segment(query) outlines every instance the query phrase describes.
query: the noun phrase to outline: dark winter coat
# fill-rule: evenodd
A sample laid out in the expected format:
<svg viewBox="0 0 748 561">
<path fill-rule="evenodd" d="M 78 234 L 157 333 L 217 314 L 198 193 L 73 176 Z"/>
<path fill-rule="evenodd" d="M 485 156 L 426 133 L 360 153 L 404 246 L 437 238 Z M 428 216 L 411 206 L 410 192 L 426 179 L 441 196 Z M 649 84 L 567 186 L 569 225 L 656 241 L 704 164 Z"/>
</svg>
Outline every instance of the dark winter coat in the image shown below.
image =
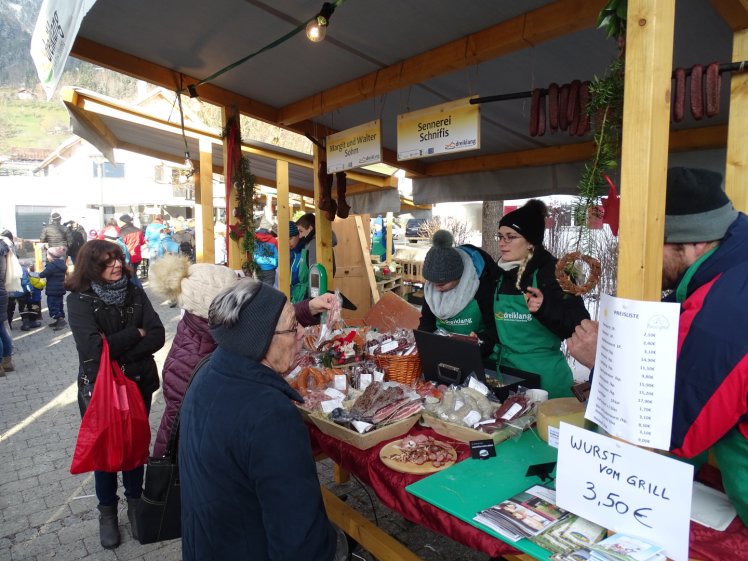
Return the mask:
<svg viewBox="0 0 748 561">
<path fill-rule="evenodd" d="M 64 295 L 66 291 L 64 287 L 65 276 L 67 269 L 66 260 L 59 258 L 55 258 L 48 261 L 43 271 L 40 272 L 38 276 L 41 278 L 47 278 L 46 283 L 45 292 L 47 295 L 58 296 Z"/>
<path fill-rule="evenodd" d="M 481 346 L 481 352 L 483 356 L 487 356 L 493 351 L 498 339 L 493 310 L 493 298 L 499 269 L 492 257 L 482 249 L 471 245 L 461 246 L 471 253 L 477 252 L 483 258 L 484 266 L 479 276 L 479 285 L 474 298 L 477 302 L 482 314 L 482 318 L 485 330 L 477 334 L 479 339 L 484 342 Z M 418 329 L 423 331 L 432 332 L 436 331 L 436 318 L 425 299 L 421 309 L 421 317 Z"/>
<path fill-rule="evenodd" d="M 161 457 L 166 454 L 169 437 L 173 422 L 181 406 L 186 389 L 195 366 L 206 356 L 215 350 L 216 344 L 210 332 L 207 320 L 194 314 L 186 312 L 177 327 L 177 331 L 165 361 L 162 373 L 164 401 L 166 405 L 157 434 L 152 455 Z M 311 314 L 308 299 L 294 305 L 297 320 L 304 326 L 319 324 L 320 317 Z"/>
<path fill-rule="evenodd" d="M 162 373 L 165 408 L 156 437 L 152 456 L 161 456 L 165 455 L 170 432 L 174 419 L 180 408 L 189 380 L 194 369 L 201 359 L 215 350 L 216 344 L 210 333 L 208 323 L 206 319 L 185 311 L 183 318 L 179 323 L 172 345 L 165 360 Z"/>
<path fill-rule="evenodd" d="M 128 292 L 124 305 L 120 307 L 106 304 L 90 289 L 83 292 L 72 292 L 67 296 L 68 320 L 76 345 L 79 357 L 78 387 L 95 381 L 99 367 L 102 346 L 101 333 L 106 337 L 110 350 L 110 357 L 118 361 L 127 377 L 135 381 L 144 397 L 152 394 L 159 386 L 158 371 L 153 354 L 163 347 L 165 340 L 165 331 L 162 323 L 143 289 L 131 283 L 127 287 Z M 137 328 L 143 328 L 146 333 L 142 338 Z"/>
<path fill-rule="evenodd" d="M 68 229 L 62 226 L 59 221 L 54 221 L 43 227 L 40 237 L 40 243 L 46 243 L 48 247 L 63 247 L 67 249 L 69 247 L 72 237 L 72 233 L 68 231 Z"/>
<path fill-rule="evenodd" d="M 569 294 L 563 291 L 558 282 L 555 275 L 556 258 L 541 246 L 534 250 L 534 255 L 525 268 L 520 284 L 523 291 L 529 286 L 533 286 L 533 277 L 537 270 L 537 288 L 543 292 L 543 301 L 541 306 L 534 316 L 544 326 L 562 340 L 570 337 L 581 321 L 590 317 L 581 297 Z M 515 295 L 521 294 L 516 288 L 517 268 L 507 271 L 499 268 L 499 277 L 501 281 L 500 294 Z"/>
<path fill-rule="evenodd" d="M 301 397 L 274 370 L 219 347 L 197 375 L 185 397 L 180 419 L 179 464 L 181 487 L 182 552 L 184 561 L 332 561 L 336 548 L 336 534 L 326 515 L 307 429 L 293 401 L 301 401 Z"/>
</svg>

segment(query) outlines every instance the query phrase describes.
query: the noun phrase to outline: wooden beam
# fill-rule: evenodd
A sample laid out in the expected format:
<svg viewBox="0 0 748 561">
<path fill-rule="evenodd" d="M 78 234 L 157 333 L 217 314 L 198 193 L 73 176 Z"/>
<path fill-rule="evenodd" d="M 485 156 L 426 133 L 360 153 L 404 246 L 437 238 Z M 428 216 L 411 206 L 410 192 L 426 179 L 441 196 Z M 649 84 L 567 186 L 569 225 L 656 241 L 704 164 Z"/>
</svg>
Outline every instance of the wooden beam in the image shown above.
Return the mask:
<svg viewBox="0 0 748 561">
<path fill-rule="evenodd" d="M 736 208 L 744 213 L 748 213 L 748 126 L 748 73 L 732 73 L 730 79 L 730 107 L 726 162 L 725 187 L 727 193 Z M 732 61 L 740 61 L 748 59 L 748 28 L 734 33 Z"/>
<path fill-rule="evenodd" d="M 560 0 L 543 7 L 500 23 L 484 30 L 461 38 L 387 67 L 336 86 L 307 98 L 287 105 L 279 110 L 278 123 L 286 126 L 324 114 L 361 101 L 429 80 L 448 73 L 522 50 L 527 48 L 595 25 L 597 17 L 605 2 L 600 0 Z"/>
<path fill-rule="evenodd" d="M 660 301 L 661 285 L 666 175 L 667 171 L 674 19 L 675 6 L 673 0 L 629 0 L 627 13 L 626 54 L 622 150 L 620 235 L 618 269 L 618 296 L 638 300 Z"/>
<path fill-rule="evenodd" d="M 734 32 L 748 28 L 748 0 L 710 0 L 712 5 L 716 11 L 722 18 L 725 22 Z"/>
<path fill-rule="evenodd" d="M 74 43 L 70 54 L 77 58 L 148 82 L 175 92 L 190 84 L 197 83 L 199 79 L 174 70 L 78 36 Z M 205 84 L 198 87 L 199 98 L 222 107 L 236 107 L 238 112 L 261 121 L 273 124 L 303 135 L 308 133 L 317 136 L 324 136 L 338 132 L 323 125 L 306 120 L 295 123 L 291 126 L 283 126 L 278 121 L 278 109 L 231 91 L 209 84 Z M 396 152 L 383 148 L 383 159 L 386 163 L 406 170 L 417 175 L 421 173 L 421 162 L 411 161 L 398 163 Z"/>
<path fill-rule="evenodd" d="M 241 270 L 244 257 L 238 241 L 232 240 L 230 236 L 228 227 L 235 221 L 234 216 L 234 212 L 236 208 L 236 189 L 225 181 L 225 195 L 227 199 L 226 208 L 226 241 L 228 249 L 228 266 L 234 270 Z M 238 117 L 236 109 L 230 106 L 224 106 L 221 108 L 222 122 L 222 129 L 225 130 L 228 122 L 234 116 Z M 223 141 L 223 166 L 225 171 L 228 165 L 228 144 L 225 138 Z"/>
<path fill-rule="evenodd" d="M 289 201 L 289 163 L 280 160 L 276 162 L 276 171 L 277 183 L 276 187 L 277 197 L 277 213 L 278 255 L 278 263 L 277 272 L 279 289 L 290 299 L 291 276 L 290 263 L 289 222 L 290 218 Z"/>
<path fill-rule="evenodd" d="M 215 250 L 213 220 L 213 174 L 212 153 L 213 145 L 210 141 L 201 139 L 199 145 L 200 154 L 199 159 L 199 167 L 196 180 L 195 201 L 196 237 L 195 242 L 196 248 L 196 262 L 201 263 L 215 264 Z"/>
<path fill-rule="evenodd" d="M 331 521 L 376 558 L 388 561 L 422 561 L 422 559 L 412 552 L 405 546 L 344 502 L 326 488 L 321 486 L 322 496 L 327 514 Z"/>
<path fill-rule="evenodd" d="M 333 254 L 332 241 L 332 227 L 331 223 L 324 215 L 324 211 L 318 210 L 315 215 L 315 238 L 317 262 L 323 265 L 327 273 L 328 283 L 328 289 L 334 290 Z M 314 195 L 315 207 L 319 208 L 319 202 L 321 199 L 321 186 L 318 180 L 318 175 L 316 171 L 313 173 L 314 183 Z M 314 170 L 318 169 L 320 158 L 320 149 L 315 145 L 313 149 Z M 314 263 L 309 263 L 310 268 Z"/>
<path fill-rule="evenodd" d="M 373 304 L 375 304 L 379 301 L 380 296 L 371 262 L 369 245 L 370 241 L 367 237 L 363 224 L 361 215 L 355 215 L 355 221 L 358 238 L 363 258 L 363 262 L 367 273 L 367 277 L 372 297 Z"/>
</svg>

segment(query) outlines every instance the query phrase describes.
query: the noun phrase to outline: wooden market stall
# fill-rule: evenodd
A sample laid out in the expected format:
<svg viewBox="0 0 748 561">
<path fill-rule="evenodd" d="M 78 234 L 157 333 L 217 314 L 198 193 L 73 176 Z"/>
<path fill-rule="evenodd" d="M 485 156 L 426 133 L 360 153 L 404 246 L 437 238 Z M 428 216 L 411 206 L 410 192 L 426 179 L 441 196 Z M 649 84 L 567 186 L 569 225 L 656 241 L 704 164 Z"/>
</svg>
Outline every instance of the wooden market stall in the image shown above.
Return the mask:
<svg viewBox="0 0 748 561">
<path fill-rule="evenodd" d="M 603 72 L 617 48 L 594 27 L 604 0 L 536 0 L 522 3 L 430 1 L 390 3 L 338 2 L 325 43 L 309 46 L 301 36 L 287 34 L 312 16 L 295 3 L 282 2 L 272 8 L 261 2 L 234 3 L 228 0 L 210 3 L 188 0 L 175 7 L 138 0 L 124 8 L 113 0 L 98 0 L 84 20 L 71 54 L 184 94 L 188 84 L 203 99 L 221 106 L 227 123 L 233 111 L 319 139 L 374 119 L 382 120 L 382 161 L 405 170 L 414 181 L 414 201 L 426 204 L 439 200 L 498 200 L 556 194 L 574 194 L 581 166 L 594 152 L 593 140 L 565 135 L 529 136 L 527 130 L 529 108 L 525 96 L 481 107 L 481 141 L 475 151 L 398 160 L 396 124 L 400 114 L 473 95 L 522 92 L 554 82 L 589 79 Z M 709 122 L 686 118 L 682 123 L 670 125 L 672 68 L 715 60 L 741 62 L 748 58 L 748 7 L 744 0 L 681 1 L 663 0 L 628 0 L 625 95 L 620 179 L 621 213 L 618 296 L 641 300 L 660 300 L 666 170 L 678 153 L 725 172 L 725 187 L 738 209 L 748 211 L 748 75 L 741 66 L 722 91 L 723 111 Z M 272 154 L 274 168 L 267 181 L 278 188 L 278 222 L 288 220 L 288 195 L 295 187 L 293 167 L 303 168 L 306 185 L 312 187 L 318 205 L 321 194 L 317 170 L 321 155 L 316 148 L 311 159 L 300 162 L 287 155 Z M 212 172 L 225 168 L 226 145 L 214 135 L 185 131 L 200 158 L 200 186 L 207 198 Z M 317 251 L 320 262 L 332 269 L 331 222 L 319 219 L 317 229 Z M 363 173 L 357 181 L 383 189 L 392 187 L 389 179 Z M 364 253 L 358 225 L 345 234 L 346 252 L 357 242 Z M 242 69 L 229 71 L 225 64 L 248 53 Z M 287 263 L 280 262 L 281 287 L 288 283 Z M 89 126 L 107 139 L 108 130 L 89 120 Z M 238 246 L 232 245 L 232 267 L 237 267 Z M 251 156 L 262 156 L 254 146 L 241 148 Z M 279 37 L 290 37 L 268 49 L 262 48 Z M 280 229 L 279 245 L 287 247 L 287 235 Z M 380 40 L 384 28 L 390 41 Z"/>
</svg>

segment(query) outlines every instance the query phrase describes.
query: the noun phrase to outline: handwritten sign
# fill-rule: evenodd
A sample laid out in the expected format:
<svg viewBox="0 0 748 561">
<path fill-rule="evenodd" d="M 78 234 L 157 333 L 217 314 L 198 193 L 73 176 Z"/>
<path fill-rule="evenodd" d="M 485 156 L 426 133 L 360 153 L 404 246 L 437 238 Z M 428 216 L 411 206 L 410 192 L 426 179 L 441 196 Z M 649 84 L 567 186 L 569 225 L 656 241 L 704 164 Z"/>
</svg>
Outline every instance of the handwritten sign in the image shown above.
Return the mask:
<svg viewBox="0 0 748 561">
<path fill-rule="evenodd" d="M 603 295 L 600 306 L 598 343 L 596 355 L 595 372 L 585 417 L 603 427 L 609 434 L 639 445 L 667 450 L 670 446 L 680 305 L 673 303 L 649 302 L 632 300 Z"/>
<path fill-rule="evenodd" d="M 668 557 L 677 561 L 687 561 L 693 473 L 692 465 L 562 422 L 560 428 L 556 486 L 558 506 L 614 531 L 641 538 L 663 547 Z"/>
<path fill-rule="evenodd" d="M 398 115 L 397 130 L 398 161 L 439 155 L 440 154 L 480 149 L 480 113 L 478 104 L 473 105 L 469 103 L 470 98 L 462 99 L 404 114 Z"/>
<path fill-rule="evenodd" d="M 367 165 L 378 163 L 382 161 L 381 135 L 381 120 L 377 120 L 349 129 L 328 136 L 326 141 L 327 169 L 328 173 L 334 173 Z"/>
</svg>

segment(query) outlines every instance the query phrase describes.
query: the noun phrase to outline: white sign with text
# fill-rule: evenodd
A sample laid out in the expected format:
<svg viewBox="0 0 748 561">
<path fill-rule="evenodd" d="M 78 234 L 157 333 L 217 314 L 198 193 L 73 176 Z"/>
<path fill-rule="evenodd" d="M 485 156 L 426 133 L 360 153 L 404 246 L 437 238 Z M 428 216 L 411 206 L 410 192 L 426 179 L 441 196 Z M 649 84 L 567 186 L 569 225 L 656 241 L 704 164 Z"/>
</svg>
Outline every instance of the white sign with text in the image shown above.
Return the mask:
<svg viewBox="0 0 748 561">
<path fill-rule="evenodd" d="M 688 551 L 693 473 L 693 467 L 689 464 L 562 422 L 560 426 L 559 448 L 556 483 L 556 496 L 558 506 L 611 530 L 647 540 L 664 548 L 668 558 L 678 561 L 688 561 Z"/>
<path fill-rule="evenodd" d="M 612 435 L 639 445 L 666 450 L 670 447 L 680 306 L 676 303 L 648 302 L 619 298 L 603 294 L 600 305 L 598 338 L 593 382 L 585 417 L 599 425 Z"/>
<path fill-rule="evenodd" d="M 378 163 L 382 161 L 381 132 L 381 120 L 377 120 L 349 129 L 328 136 L 326 142 L 327 170 L 329 174 Z"/>
</svg>

